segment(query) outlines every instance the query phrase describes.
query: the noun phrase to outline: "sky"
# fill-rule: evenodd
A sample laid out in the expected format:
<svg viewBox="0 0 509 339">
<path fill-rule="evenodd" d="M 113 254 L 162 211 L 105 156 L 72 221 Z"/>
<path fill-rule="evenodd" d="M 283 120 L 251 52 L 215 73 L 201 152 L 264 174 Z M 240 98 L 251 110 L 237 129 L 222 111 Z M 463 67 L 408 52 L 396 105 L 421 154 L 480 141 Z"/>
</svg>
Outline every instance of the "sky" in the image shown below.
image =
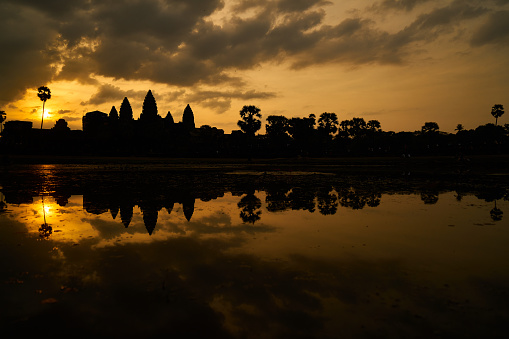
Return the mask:
<svg viewBox="0 0 509 339">
<path fill-rule="evenodd" d="M 469 129 L 495 121 L 490 112 L 494 103 L 509 108 L 509 0 L 178 0 L 0 0 L 0 109 L 6 112 L 8 120 L 29 120 L 40 126 L 42 103 L 37 96 L 38 86 L 49 86 L 53 97 L 46 102 L 44 128 L 51 128 L 57 119 L 64 118 L 72 129 L 81 129 L 82 115 L 97 110 L 108 113 L 114 105 L 118 111 L 125 96 L 129 99 L 136 119 L 141 112 L 143 100 L 149 89 L 153 92 L 161 117 L 170 111 L 175 121 L 180 121 L 185 107 L 188 103 L 194 111 L 196 126 L 208 125 L 223 129 L 227 133 L 238 129 L 239 112 L 245 104 L 261 108 L 263 126 L 268 115 L 283 115 L 289 118 L 332 112 L 337 114 L 339 121 L 360 117 L 366 120 L 378 120 L 385 131 L 416 131 L 427 121 L 437 122 L 442 131 L 453 132 L 458 123 Z M 499 119 L 499 124 L 509 123 L 508 113 Z"/>
</svg>

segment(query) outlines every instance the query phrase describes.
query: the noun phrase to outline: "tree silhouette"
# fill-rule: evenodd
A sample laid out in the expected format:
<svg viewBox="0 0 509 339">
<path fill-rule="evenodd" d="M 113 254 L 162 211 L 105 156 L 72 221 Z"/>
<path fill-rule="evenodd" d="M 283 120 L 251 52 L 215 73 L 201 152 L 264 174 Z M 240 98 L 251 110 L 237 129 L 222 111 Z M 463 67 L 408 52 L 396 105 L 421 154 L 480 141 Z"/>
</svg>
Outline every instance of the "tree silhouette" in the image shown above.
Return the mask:
<svg viewBox="0 0 509 339">
<path fill-rule="evenodd" d="M 286 147 L 290 138 L 288 134 L 289 125 L 289 121 L 286 117 L 282 116 L 271 115 L 267 117 L 266 130 L 266 135 L 270 141 L 271 145 L 270 147 L 274 149 L 275 147 L 281 153 Z"/>
<path fill-rule="evenodd" d="M 337 212 L 338 204 L 338 198 L 337 194 L 333 190 L 331 186 L 327 188 L 323 188 L 319 190 L 317 194 L 317 207 L 319 212 L 323 215 L 333 215 Z"/>
<path fill-rule="evenodd" d="M 375 132 L 380 130 L 381 129 L 381 125 L 379 121 L 377 120 L 369 120 L 366 125 L 367 129 L 371 131 L 371 132 Z"/>
<path fill-rule="evenodd" d="M 1 110 L 3 111 L 0 111 L 0 134 L 3 130 L 3 123 L 6 119 L 6 115 L 5 111 Z"/>
<path fill-rule="evenodd" d="M 261 218 L 261 201 L 254 193 L 254 191 L 250 191 L 239 201 L 238 206 L 241 209 L 240 216 L 243 222 L 247 223 L 251 223 L 253 224 Z"/>
<path fill-rule="evenodd" d="M 320 116 L 318 120 L 318 128 L 317 128 L 323 135 L 330 136 L 337 132 L 338 128 L 338 124 L 339 124 L 337 116 L 335 113 L 329 113 L 325 112 L 320 115 Z"/>
<path fill-rule="evenodd" d="M 434 133 L 439 131 L 439 127 L 437 123 L 435 122 L 425 122 L 425 124 L 421 127 L 421 131 L 423 134 Z"/>
<path fill-rule="evenodd" d="M 246 133 L 250 137 L 254 137 L 255 133 L 261 128 L 261 119 L 260 108 L 252 105 L 247 106 L 243 106 L 240 112 L 241 120 L 238 121 L 238 125 L 244 133 Z"/>
<path fill-rule="evenodd" d="M 255 134 L 261 127 L 261 117 L 260 108 L 253 105 L 245 105 L 240 111 L 241 120 L 239 120 L 237 124 L 241 129 L 247 136 L 248 140 L 248 160 L 251 160 L 252 154 L 252 145 Z"/>
<path fill-rule="evenodd" d="M 375 151 L 376 147 L 375 137 L 377 133 L 381 131 L 381 125 L 379 121 L 377 120 L 369 120 L 366 125 L 367 128 L 371 137 L 372 146 L 372 150 Z"/>
<path fill-rule="evenodd" d="M 462 124 L 458 124 L 456 128 L 454 129 L 458 132 L 460 132 L 464 130 L 464 128 Z"/>
<path fill-rule="evenodd" d="M 351 120 L 346 120 L 342 121 L 339 125 L 344 135 L 353 139 L 361 136 L 365 135 L 366 131 L 367 125 L 364 119 L 362 118 L 354 118 Z"/>
<path fill-rule="evenodd" d="M 288 136 L 289 121 L 286 117 L 282 116 L 271 115 L 267 117 L 266 132 L 266 136 L 274 140 L 281 140 L 287 138 Z"/>
<path fill-rule="evenodd" d="M 423 191 L 425 192 L 421 192 L 421 200 L 426 204 L 432 205 L 437 203 L 439 199 L 439 194 L 438 192 L 430 191 Z"/>
<path fill-rule="evenodd" d="M 365 134 L 367 125 L 364 119 L 362 118 L 353 118 L 352 121 L 351 126 L 352 132 L 354 137 L 359 137 Z"/>
<path fill-rule="evenodd" d="M 296 145 L 299 152 L 302 152 L 306 150 L 310 150 L 312 147 L 312 143 L 314 135 L 316 131 L 314 128 L 315 124 L 315 118 L 316 118 L 314 114 L 310 114 L 309 117 L 298 118 L 294 118 L 290 119 L 289 124 L 289 133 L 292 137 Z"/>
<path fill-rule="evenodd" d="M 51 98 L 51 92 L 49 88 L 45 86 L 40 86 L 38 89 L 38 93 L 37 95 L 39 98 L 43 103 L 43 109 L 41 123 L 41 131 L 43 127 L 44 114 L 45 106 L 45 102 Z"/>
<path fill-rule="evenodd" d="M 499 104 L 495 104 L 492 108 L 491 113 L 494 118 L 495 116 L 496 122 L 495 126 L 496 125 L 498 124 L 498 118 L 502 116 L 504 113 L 503 105 Z"/>
</svg>

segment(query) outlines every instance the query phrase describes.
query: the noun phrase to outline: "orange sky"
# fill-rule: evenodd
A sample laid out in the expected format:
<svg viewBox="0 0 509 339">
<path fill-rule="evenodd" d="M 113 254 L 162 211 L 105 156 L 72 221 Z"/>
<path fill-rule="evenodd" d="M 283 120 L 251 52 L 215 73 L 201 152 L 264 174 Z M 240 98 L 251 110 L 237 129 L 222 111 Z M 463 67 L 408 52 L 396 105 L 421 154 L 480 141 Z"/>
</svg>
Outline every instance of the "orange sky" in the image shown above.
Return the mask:
<svg viewBox="0 0 509 339">
<path fill-rule="evenodd" d="M 459 122 L 469 129 L 494 121 L 490 114 L 493 104 L 509 105 L 509 0 L 463 1 L 414 0 L 342 1 L 306 0 L 189 0 L 123 0 L 113 1 L 86 0 L 66 1 L 0 0 L 0 75 L 0 110 L 7 112 L 7 120 L 31 120 L 37 128 L 40 124 L 43 103 L 37 98 L 37 86 L 46 85 L 52 90 L 52 98 L 45 104 L 50 116 L 44 122 L 44 128 L 51 128 L 57 119 L 64 118 L 72 129 L 81 129 L 81 117 L 88 111 L 98 110 L 108 113 L 113 105 L 118 109 L 126 95 L 133 108 L 135 118 L 139 116 L 144 96 L 150 88 L 154 94 L 161 117 L 170 111 L 176 121 L 180 121 L 185 105 L 191 104 L 197 126 L 208 124 L 223 129 L 228 133 L 236 127 L 241 106 L 249 104 L 260 106 L 263 120 L 269 115 L 306 116 L 311 113 L 336 112 L 340 121 L 354 117 L 380 120 L 383 130 L 418 130 L 427 121 L 436 121 L 443 131 L 453 132 Z M 498 123 L 509 123 L 507 113 Z"/>
</svg>

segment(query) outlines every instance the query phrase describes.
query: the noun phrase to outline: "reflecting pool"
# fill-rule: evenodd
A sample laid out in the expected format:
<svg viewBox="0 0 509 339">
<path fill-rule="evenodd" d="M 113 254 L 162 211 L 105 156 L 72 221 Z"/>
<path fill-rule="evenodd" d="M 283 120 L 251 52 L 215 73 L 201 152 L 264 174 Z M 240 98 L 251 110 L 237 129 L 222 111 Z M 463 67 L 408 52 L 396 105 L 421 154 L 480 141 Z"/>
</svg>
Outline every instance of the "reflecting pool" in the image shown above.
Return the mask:
<svg viewBox="0 0 509 339">
<path fill-rule="evenodd" d="M 25 166 L 4 171 L 0 180 L 0 242 L 2 325 L 4 331 L 21 334 L 33 330 L 43 334 L 106 337 L 148 337 L 165 334 L 181 337 L 235 338 L 444 337 L 504 337 L 509 319 L 509 223 L 503 213 L 509 211 L 509 193 L 497 180 L 468 182 L 428 178 L 360 176 L 344 176 L 333 173 L 241 172 L 196 172 L 168 170 L 164 168 L 138 168 L 87 166 Z"/>
</svg>

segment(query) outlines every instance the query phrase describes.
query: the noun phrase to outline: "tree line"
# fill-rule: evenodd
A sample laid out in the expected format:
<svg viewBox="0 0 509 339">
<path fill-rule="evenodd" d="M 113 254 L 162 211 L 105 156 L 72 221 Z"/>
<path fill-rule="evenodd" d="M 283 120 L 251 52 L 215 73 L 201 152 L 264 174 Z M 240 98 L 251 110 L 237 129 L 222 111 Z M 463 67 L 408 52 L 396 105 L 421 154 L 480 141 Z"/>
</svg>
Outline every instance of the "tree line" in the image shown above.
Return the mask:
<svg viewBox="0 0 509 339">
<path fill-rule="evenodd" d="M 491 113 L 495 119 L 495 124 L 489 123 L 470 130 L 465 129 L 462 124 L 458 124 L 454 133 L 441 132 L 437 122 L 425 122 L 419 131 L 405 132 L 384 131 L 379 120 L 372 120 L 366 121 L 362 118 L 357 117 L 341 121 L 335 113 L 324 112 L 317 117 L 313 113 L 306 117 L 294 117 L 290 118 L 280 115 L 267 115 L 265 127 L 266 133 L 255 139 L 254 134 L 261 129 L 261 110 L 255 106 L 244 106 L 240 113 L 240 118 L 238 125 L 245 134 L 249 148 L 262 154 L 278 156 L 334 156 L 357 155 L 363 156 L 374 155 L 380 156 L 385 155 L 411 156 L 416 155 L 456 155 L 505 153 L 509 153 L 509 123 L 502 126 L 498 125 L 498 119 L 504 114 L 503 105 L 498 104 L 493 106 Z M 254 145 L 249 144 L 256 139 Z"/>
</svg>

